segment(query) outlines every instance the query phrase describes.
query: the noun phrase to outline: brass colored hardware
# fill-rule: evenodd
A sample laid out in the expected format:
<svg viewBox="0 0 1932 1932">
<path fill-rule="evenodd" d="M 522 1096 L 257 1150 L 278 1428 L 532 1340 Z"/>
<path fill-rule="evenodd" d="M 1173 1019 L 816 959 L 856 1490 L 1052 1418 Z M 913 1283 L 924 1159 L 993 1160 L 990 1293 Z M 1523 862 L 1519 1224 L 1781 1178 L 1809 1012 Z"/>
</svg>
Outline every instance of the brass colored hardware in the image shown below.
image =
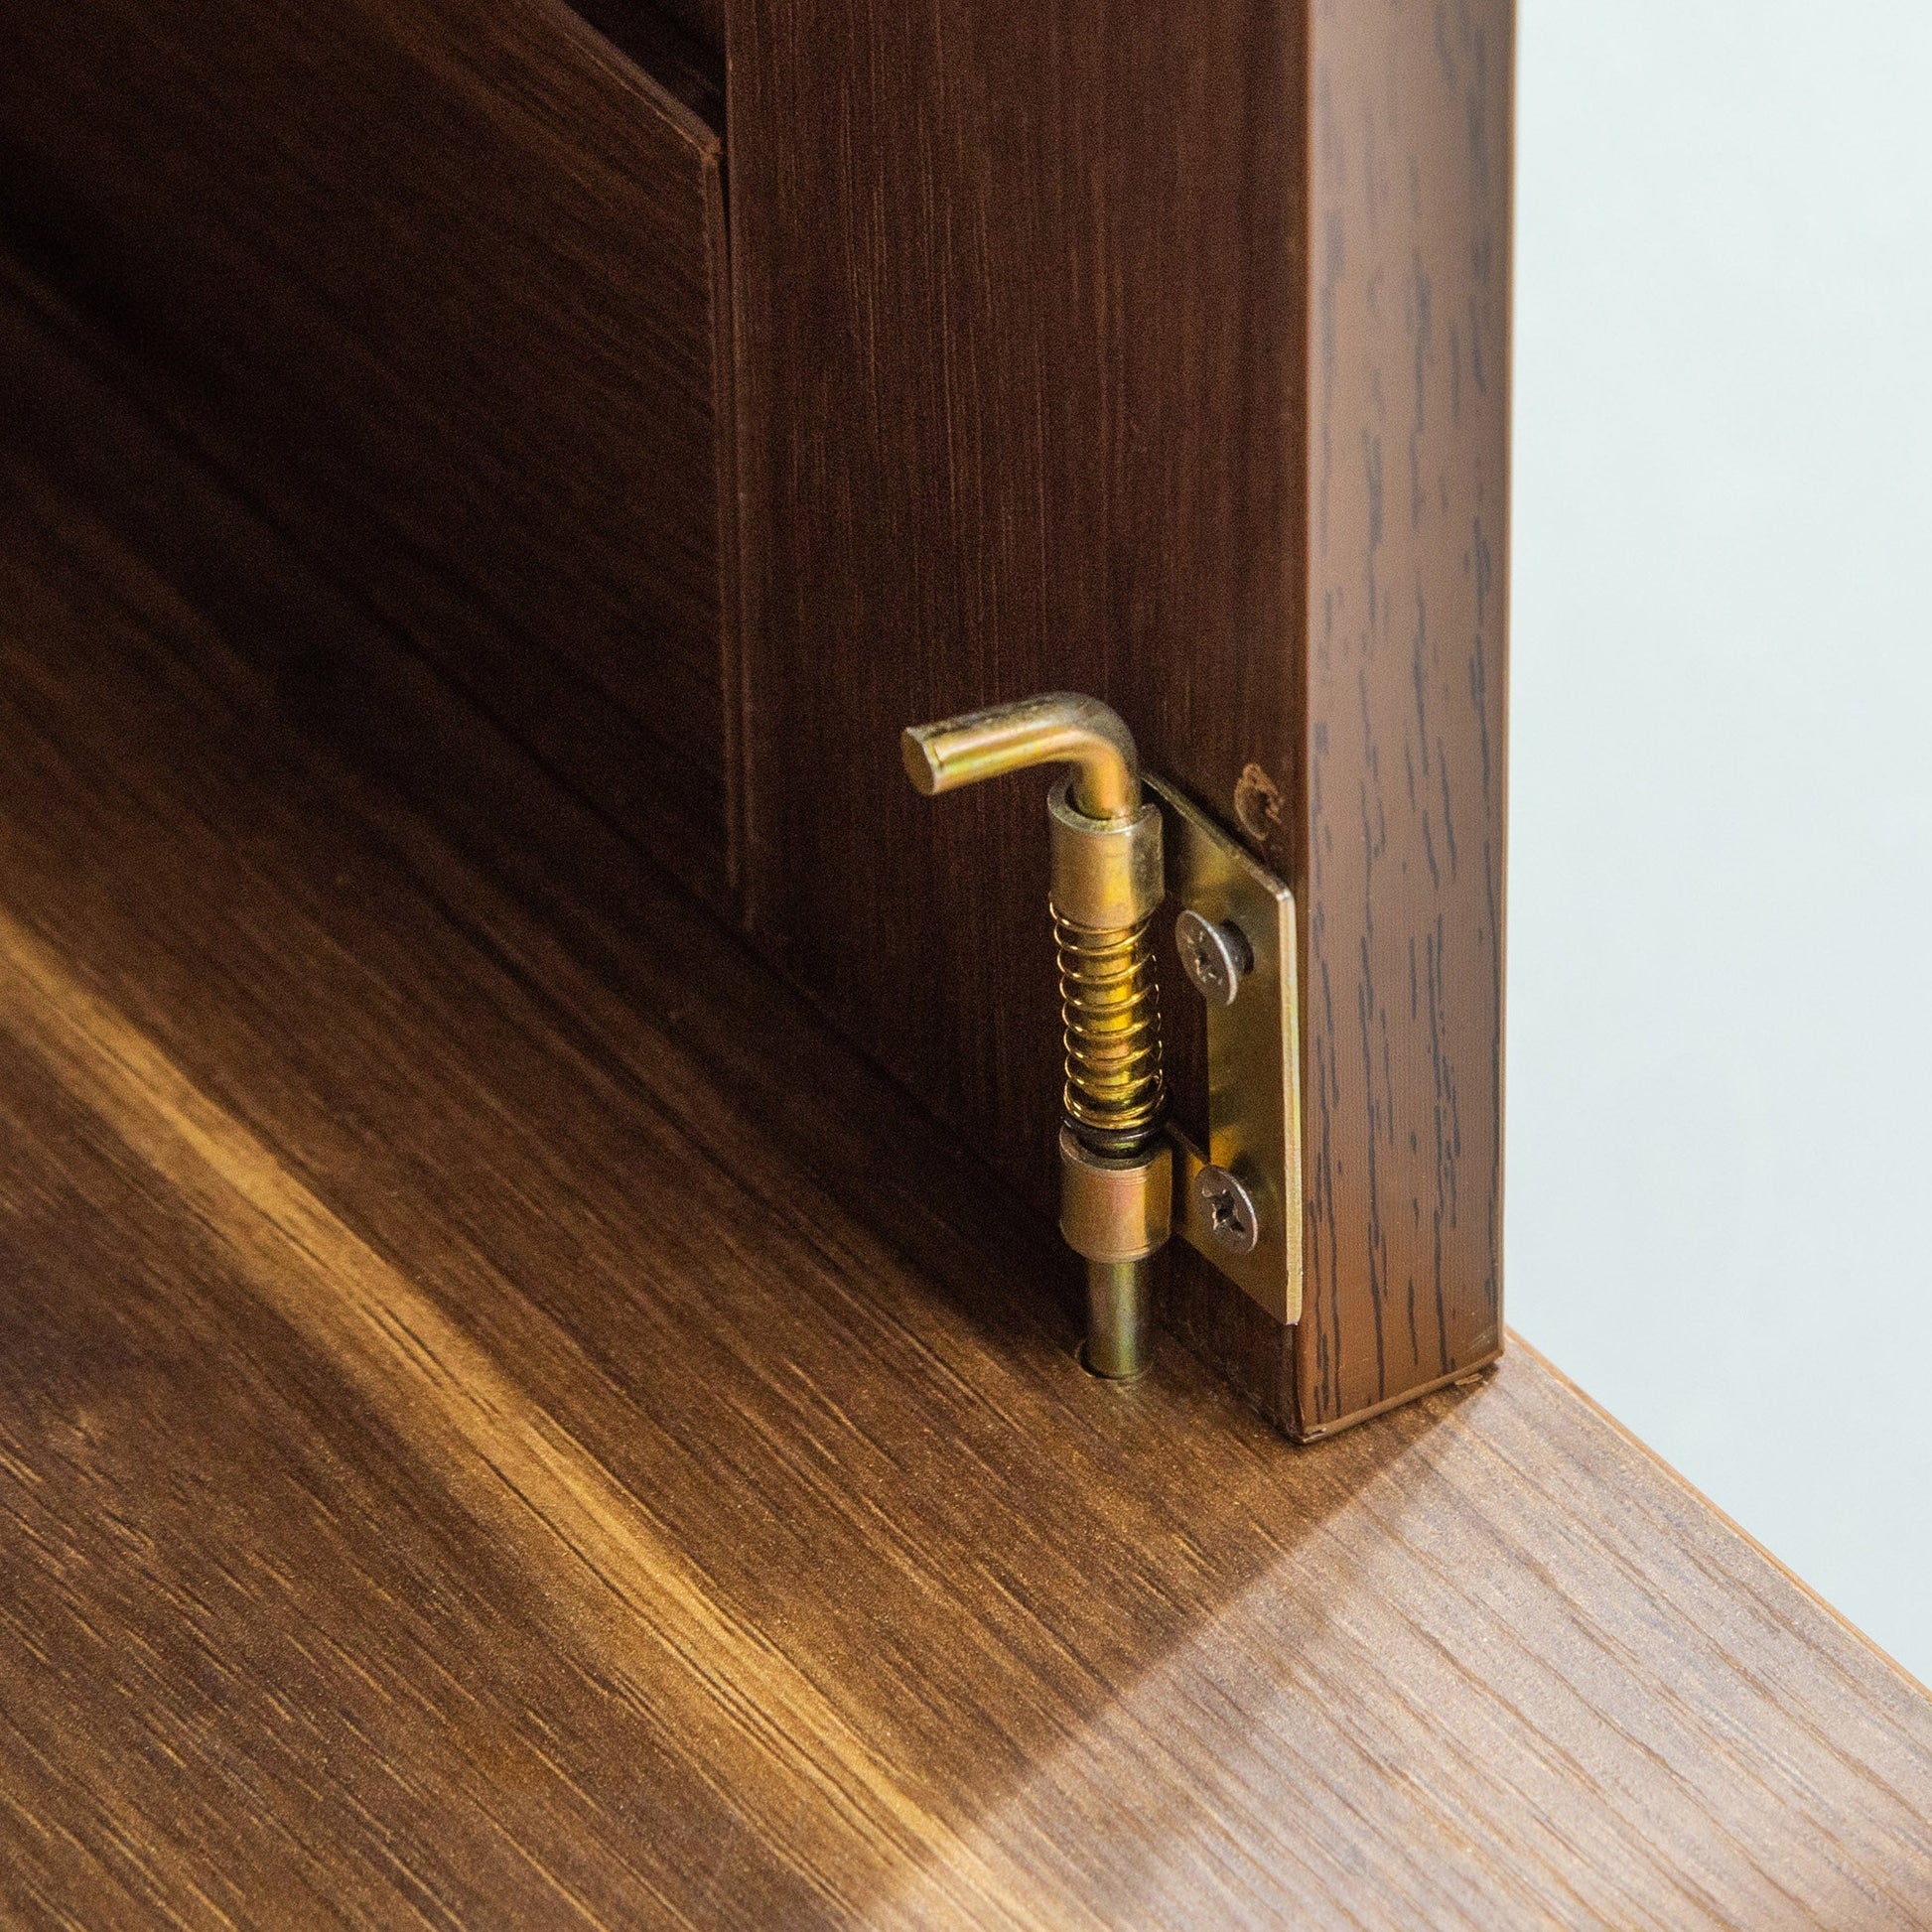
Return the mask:
<svg viewBox="0 0 1932 1932">
<path fill-rule="evenodd" d="M 1146 920 L 1122 928 L 1095 930 L 1079 926 L 1052 910 L 1060 985 L 1065 1058 L 1064 1115 L 1082 1139 L 1099 1152 L 1130 1156 L 1159 1132 L 1165 1118 L 1166 1099 L 1155 962 Z"/>
<path fill-rule="evenodd" d="M 1184 911 L 1226 941 L 1232 955 L 1237 933 L 1246 958 L 1227 999 L 1218 998 L 1211 969 L 1203 993 L 1206 1012 L 1209 1146 L 1204 1152 L 1171 1128 L 1177 1154 L 1174 1230 L 1280 1322 L 1299 1321 L 1303 1303 L 1303 1222 L 1296 929 L 1293 896 L 1249 851 L 1173 787 L 1151 776 L 1147 781 L 1164 808 L 1169 887 Z M 1188 959 L 1187 934 L 1180 933 L 1183 961 Z"/>
<path fill-rule="evenodd" d="M 1209 1237 L 1228 1255 L 1245 1255 L 1253 1251 L 1259 1238 L 1260 1215 L 1252 1196 L 1242 1182 L 1224 1168 L 1203 1165 L 1194 1175 L 1192 1194 Z"/>
<path fill-rule="evenodd" d="M 1061 1230 L 1069 1246 L 1088 1260 L 1110 1263 L 1144 1260 L 1170 1239 L 1173 1193 L 1172 1145 L 1162 1139 L 1141 1156 L 1122 1158 L 1100 1155 L 1084 1144 L 1069 1126 L 1062 1125 L 1059 1141 L 1062 1164 Z"/>
<path fill-rule="evenodd" d="M 1303 1300 L 1299 1057 L 1295 908 L 1289 889 L 1173 787 L 1150 776 L 1147 801 L 1134 741 L 1119 717 L 1091 697 L 1054 693 L 904 731 L 901 751 L 912 782 L 928 795 L 1041 763 L 1070 762 L 1075 772 L 1050 791 L 1051 912 L 1060 982 L 1065 1067 L 1061 1132 L 1062 1235 L 1087 1264 L 1089 1326 L 1083 1357 L 1096 1374 L 1122 1380 L 1141 1374 L 1151 1356 L 1152 1259 L 1175 1231 L 1279 1321 L 1299 1321 Z M 1206 1005 L 1209 1086 L 1205 1151 L 1169 1124 L 1151 920 L 1170 890 L 1182 903 L 1175 937 L 1184 969 Z"/>
<path fill-rule="evenodd" d="M 928 796 L 999 775 L 1047 763 L 1066 762 L 1077 766 L 1076 807 L 1089 820 L 1114 821 L 1135 816 L 1141 808 L 1139 760 L 1133 738 L 1115 712 L 1097 700 L 1072 693 L 1051 693 L 905 730 L 901 743 L 906 768 L 916 788 Z"/>
<path fill-rule="evenodd" d="M 1173 1194 L 1172 1152 L 1162 1137 L 1166 1113 L 1155 959 L 1148 929 L 1163 897 L 1162 813 L 1142 798 L 1138 754 L 1125 724 L 1100 701 L 1072 694 L 1049 694 L 904 731 L 900 747 L 909 777 L 927 795 L 1039 764 L 1071 762 L 1076 773 L 1048 799 L 1051 846 L 1050 906 L 1060 979 L 1065 1067 L 1062 1140 L 1062 1231 L 1087 1262 L 1089 1317 L 1086 1363 L 1097 1375 L 1128 1380 L 1146 1369 L 1151 1343 L 1152 1258 L 1168 1237 Z"/>
<path fill-rule="evenodd" d="M 1062 780 L 1048 792 L 1052 904 L 1066 920 L 1083 928 L 1105 930 L 1134 925 L 1151 917 L 1165 897 L 1161 810 L 1153 801 L 1145 802 L 1133 816 L 1098 822 L 1077 811 L 1070 798 L 1071 783 Z"/>
<path fill-rule="evenodd" d="M 1153 1308 L 1146 1261 L 1109 1262 L 1087 1261 L 1088 1333 L 1080 1356 L 1091 1373 L 1109 1380 L 1131 1381 L 1143 1374 L 1151 1361 Z"/>
<path fill-rule="evenodd" d="M 1191 908 L 1181 911 L 1175 926 L 1176 945 L 1185 974 L 1211 1007 L 1232 1005 L 1242 975 L 1252 969 L 1252 952 L 1242 931 L 1231 921 L 1216 925 Z"/>
</svg>

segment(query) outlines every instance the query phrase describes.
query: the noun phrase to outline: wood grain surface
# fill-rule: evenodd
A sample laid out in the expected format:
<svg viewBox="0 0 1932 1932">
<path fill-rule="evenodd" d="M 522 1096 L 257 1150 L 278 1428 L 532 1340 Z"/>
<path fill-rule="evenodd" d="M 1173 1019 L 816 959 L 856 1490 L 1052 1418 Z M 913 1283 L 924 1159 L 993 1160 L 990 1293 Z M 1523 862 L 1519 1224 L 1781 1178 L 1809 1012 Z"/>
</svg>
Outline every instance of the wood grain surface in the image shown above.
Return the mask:
<svg viewBox="0 0 1932 1932">
<path fill-rule="evenodd" d="M 1512 5 L 1293 7 L 1284 0 L 1039 9 L 992 0 L 921 13 L 835 0 L 529 0 L 142 7 L 86 0 L 22 17 L 0 71 L 0 227 L 174 429 L 326 574 L 381 646 L 347 653 L 335 709 L 397 760 L 404 691 L 521 741 L 578 804 L 545 817 L 572 872 L 610 868 L 613 829 L 725 910 L 858 1041 L 1044 1207 L 1053 1196 L 1057 1015 L 1044 925 L 1040 783 L 925 805 L 903 787 L 893 745 L 906 721 L 1047 686 L 1097 690 L 1123 709 L 1149 756 L 1285 871 L 1302 899 L 1308 1315 L 1293 1331 L 1262 1316 L 1190 1253 L 1171 1260 L 1166 1321 L 1292 1434 L 1318 1437 L 1489 1360 L 1500 1346 L 1500 1039 Z M 1204 1105 L 1199 1017 L 1168 954 L 1167 1032 L 1182 1113 Z M 722 129 L 734 155 L 728 276 Z"/>
<path fill-rule="evenodd" d="M 627 56 L 558 0 L 332 0 L 332 5 L 88 0 L 14 12 L 0 69 L 0 233 L 129 357 L 181 431 L 354 598 L 694 888 L 729 903 L 738 758 L 730 359 L 718 57 L 639 0 L 597 0 L 595 12 Z"/>
<path fill-rule="evenodd" d="M 1493 1355 L 1501 1344 L 1502 1038 L 1513 0 L 1366 7 L 1319 0 L 1311 9 L 1307 472 L 1307 680 L 1293 867 L 1302 898 L 1308 1299 L 1294 1344 L 1299 1428 L 1311 1436 Z"/>
<path fill-rule="evenodd" d="M 1325 1445 L 1292 1449 L 1175 1346 L 1130 1391 L 1084 1376 L 1054 1237 L 687 899 L 639 873 L 631 921 L 508 898 L 380 790 L 303 750 L 182 581 L 13 455 L 0 480 L 0 1908 L 20 1925 L 1125 1925 L 1912 1927 L 1932 1924 L 1932 1703 L 1520 1346 L 1497 1371 Z"/>
<path fill-rule="evenodd" d="M 1313 1438 L 1491 1359 L 1500 1345 L 1500 1053 L 1512 9 L 1509 0 L 1435 8 L 1219 0 L 1214 5 L 885 8 L 844 0 L 735 0 L 728 21 L 748 682 L 749 885 L 753 931 L 861 1042 L 1045 1205 L 1052 1199 L 1058 1022 L 1043 920 L 1042 778 L 927 803 L 903 785 L 895 741 L 902 724 L 1046 687 L 1094 691 L 1122 710 L 1148 760 L 1256 842 L 1302 901 L 1308 1315 L 1296 1331 L 1266 1319 L 1191 1255 L 1176 1255 L 1168 1318 L 1285 1427 Z M 1203 1102 L 1198 1011 L 1171 989 L 1167 1028 L 1181 1107 Z"/>
<path fill-rule="evenodd" d="M 1200 6 L 1028 6 L 985 0 L 941 13 L 837 0 L 746 0 L 731 7 L 729 107 L 744 513 L 749 764 L 748 878 L 753 931 L 887 1065 L 1045 1204 L 1055 1196 L 1059 1022 L 1046 920 L 1045 773 L 927 802 L 906 786 L 896 740 L 902 725 L 1044 688 L 1088 690 L 1119 703 L 1150 761 L 1227 812 L 1235 774 L 1287 737 L 1296 586 L 1281 564 L 1291 485 L 1281 440 L 1298 394 L 1297 361 L 1276 338 L 1289 304 L 1294 160 L 1281 83 L 1297 56 L 1287 12 L 1267 0 Z"/>
</svg>

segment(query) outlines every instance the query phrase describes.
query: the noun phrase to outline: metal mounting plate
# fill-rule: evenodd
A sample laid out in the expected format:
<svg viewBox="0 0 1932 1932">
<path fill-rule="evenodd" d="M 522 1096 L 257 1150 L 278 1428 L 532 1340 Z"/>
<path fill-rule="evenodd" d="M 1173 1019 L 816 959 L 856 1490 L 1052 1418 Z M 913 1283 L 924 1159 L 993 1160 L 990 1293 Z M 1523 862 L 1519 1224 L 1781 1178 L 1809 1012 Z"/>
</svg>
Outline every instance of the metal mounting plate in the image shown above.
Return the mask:
<svg viewBox="0 0 1932 1932">
<path fill-rule="evenodd" d="M 1169 909 L 1192 910 L 1215 925 L 1238 925 L 1253 958 L 1228 1005 L 1206 1004 L 1209 1145 L 1204 1154 L 1176 1131 L 1173 1229 L 1276 1319 L 1289 1324 L 1300 1320 L 1303 1295 L 1303 1222 L 1296 913 L 1292 892 L 1242 845 L 1169 784 L 1148 774 L 1145 781 L 1163 806 Z M 1195 1178 L 1209 1162 L 1233 1174 L 1251 1194 L 1257 1211 L 1258 1235 L 1249 1253 L 1234 1253 L 1215 1239 L 1196 1191 Z"/>
</svg>

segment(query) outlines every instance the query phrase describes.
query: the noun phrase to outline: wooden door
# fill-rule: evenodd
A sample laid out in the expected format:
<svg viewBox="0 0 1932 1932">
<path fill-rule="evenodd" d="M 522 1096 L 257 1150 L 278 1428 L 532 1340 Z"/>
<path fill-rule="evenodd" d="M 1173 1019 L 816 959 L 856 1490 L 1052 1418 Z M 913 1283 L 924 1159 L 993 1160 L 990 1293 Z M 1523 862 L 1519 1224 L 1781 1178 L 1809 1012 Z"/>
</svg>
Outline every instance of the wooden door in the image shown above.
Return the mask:
<svg viewBox="0 0 1932 1932">
<path fill-rule="evenodd" d="M 1293 1433 L 1312 1438 L 1487 1362 L 1500 1349 L 1500 1125 L 1512 8 L 1502 0 L 1445 10 L 1235 0 L 1180 6 L 914 9 L 748 0 L 728 18 L 748 732 L 747 914 L 752 931 L 853 1034 L 1044 1208 L 1052 1201 L 1057 1012 L 1042 922 L 1046 881 L 1038 782 L 925 803 L 905 788 L 894 743 L 900 725 L 1046 688 L 1088 690 L 1120 709 L 1150 762 L 1249 840 L 1291 883 L 1301 904 L 1307 1302 L 1299 1327 L 1282 1328 L 1189 1255 L 1177 1255 L 1171 1320 Z M 1198 1012 L 1170 994 L 1167 1027 L 1182 1111 L 1199 1104 Z"/>
</svg>

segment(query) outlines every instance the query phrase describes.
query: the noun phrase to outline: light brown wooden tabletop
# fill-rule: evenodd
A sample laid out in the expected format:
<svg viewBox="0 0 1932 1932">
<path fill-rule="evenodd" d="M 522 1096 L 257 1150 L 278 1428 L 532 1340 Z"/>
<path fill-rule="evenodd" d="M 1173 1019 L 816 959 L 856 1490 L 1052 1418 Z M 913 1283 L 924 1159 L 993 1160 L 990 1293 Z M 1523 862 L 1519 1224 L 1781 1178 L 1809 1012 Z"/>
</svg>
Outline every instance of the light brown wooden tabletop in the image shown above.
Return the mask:
<svg viewBox="0 0 1932 1932">
<path fill-rule="evenodd" d="M 641 878 L 626 922 L 526 910 L 392 804 L 284 737 L 188 601 L 70 500 L 11 463 L 0 529 L 0 1916 L 25 1925 L 865 1925 L 1899 1927 L 1932 1924 L 1932 1704 L 1520 1344 L 1495 1375 L 1303 1451 L 1277 1438 L 1177 1348 L 1129 1391 L 1084 1376 L 1057 1246 L 700 911 Z"/>
</svg>

